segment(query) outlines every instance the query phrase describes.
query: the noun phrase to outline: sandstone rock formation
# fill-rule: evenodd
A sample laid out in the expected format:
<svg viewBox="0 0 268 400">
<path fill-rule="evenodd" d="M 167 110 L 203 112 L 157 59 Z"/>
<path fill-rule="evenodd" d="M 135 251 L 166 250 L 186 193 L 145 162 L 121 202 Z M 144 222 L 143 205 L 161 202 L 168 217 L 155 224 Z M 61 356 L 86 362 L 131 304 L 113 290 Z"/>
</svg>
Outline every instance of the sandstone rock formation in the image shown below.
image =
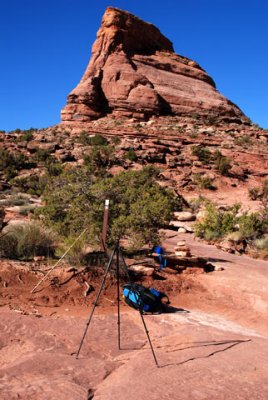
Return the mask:
<svg viewBox="0 0 268 400">
<path fill-rule="evenodd" d="M 111 114 L 117 117 L 129 117 L 144 118 L 154 115 L 190 115 L 194 113 L 201 115 L 223 116 L 232 120 L 245 121 L 246 119 L 241 110 L 217 91 L 213 80 L 197 63 L 185 57 L 175 54 L 172 43 L 154 26 L 141 20 L 130 13 L 114 8 L 108 7 L 102 19 L 102 24 L 97 34 L 97 38 L 93 46 L 91 60 L 78 86 L 69 94 L 67 104 L 62 111 L 61 116 L 63 124 L 84 123 Z"/>
</svg>

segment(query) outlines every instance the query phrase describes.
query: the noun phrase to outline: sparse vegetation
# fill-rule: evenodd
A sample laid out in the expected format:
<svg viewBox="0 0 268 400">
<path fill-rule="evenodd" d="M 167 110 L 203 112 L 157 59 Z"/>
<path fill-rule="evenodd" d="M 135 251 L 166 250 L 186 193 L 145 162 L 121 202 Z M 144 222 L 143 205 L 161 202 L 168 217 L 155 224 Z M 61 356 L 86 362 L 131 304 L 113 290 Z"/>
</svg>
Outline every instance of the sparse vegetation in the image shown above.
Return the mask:
<svg viewBox="0 0 268 400">
<path fill-rule="evenodd" d="M 116 146 L 120 144 L 121 142 L 121 140 L 119 136 L 113 136 L 111 140 L 112 144 Z"/>
<path fill-rule="evenodd" d="M 23 177 L 18 177 L 12 180 L 11 182 L 12 186 L 16 188 L 22 192 L 28 193 L 28 194 L 40 196 L 43 192 L 47 183 L 48 177 L 47 175 L 40 176 L 36 175 L 29 175 L 31 176 Z"/>
<path fill-rule="evenodd" d="M 228 176 L 231 168 L 231 160 L 227 157 L 223 155 L 222 154 L 218 149 L 213 155 L 215 165 L 215 169 L 222 175 L 224 176 Z"/>
<path fill-rule="evenodd" d="M 33 138 L 33 133 L 37 130 L 33 128 L 31 128 L 28 130 L 21 131 L 22 134 L 21 135 L 19 138 L 20 141 L 24 141 L 28 142 L 32 140 Z"/>
<path fill-rule="evenodd" d="M 126 152 L 125 157 L 125 158 L 133 162 L 135 162 L 137 159 L 138 158 L 134 149 L 132 148 L 131 148 Z"/>
<path fill-rule="evenodd" d="M 147 167 L 140 171 L 130 171 L 119 174 L 113 177 L 105 178 L 94 176 L 85 168 L 69 171 L 54 179 L 47 187 L 44 198 L 46 205 L 37 211 L 49 227 L 53 227 L 62 235 L 67 237 L 74 235 L 85 227 L 89 227 L 89 237 L 92 242 L 98 240 L 101 231 L 103 210 L 104 199 L 110 199 L 110 209 L 109 213 L 110 221 L 109 244 L 114 243 L 118 237 L 125 236 L 130 237 L 134 247 L 146 243 L 151 243 L 157 241 L 159 237 L 158 230 L 171 219 L 173 211 L 181 205 L 172 193 L 156 184 L 155 180 L 158 173 L 154 168 Z"/>
<path fill-rule="evenodd" d="M 239 214 L 240 205 L 236 204 L 224 210 L 219 209 L 215 204 L 209 201 L 206 201 L 205 211 L 205 215 L 202 221 L 197 222 L 195 225 L 195 235 L 208 241 L 223 239 L 227 235 L 236 232 L 240 241 L 244 240 L 249 242 L 262 237 L 266 232 L 268 228 L 268 222 L 262 213 L 246 213 Z"/>
<path fill-rule="evenodd" d="M 252 200 L 256 200 L 267 201 L 268 199 L 268 180 L 265 180 L 262 185 L 262 186 L 250 188 L 248 191 L 249 197 Z"/>
<path fill-rule="evenodd" d="M 236 137 L 234 140 L 235 144 L 238 145 L 246 147 L 250 145 L 252 145 L 252 139 L 251 137 L 247 135 L 242 135 L 244 136 Z"/>
<path fill-rule="evenodd" d="M 13 259 L 31 259 L 35 256 L 53 256 L 56 248 L 56 238 L 55 233 L 48 229 L 43 227 L 35 222 L 31 222 L 27 223 L 13 224 L 7 226 L 4 231 L 5 235 L 0 238 L 0 256 Z"/>
<path fill-rule="evenodd" d="M 49 158 L 50 156 L 50 152 L 49 151 L 45 149 L 39 148 L 36 152 L 34 157 L 36 161 L 41 162 L 46 162 Z"/>
<path fill-rule="evenodd" d="M 109 142 L 108 141 L 105 137 L 99 134 L 95 134 L 97 135 L 90 137 L 90 145 L 93 146 L 104 146 L 108 145 Z"/>
<path fill-rule="evenodd" d="M 198 174 L 194 174 L 193 177 L 193 183 L 197 185 L 199 188 L 204 189 L 215 190 L 217 189 L 215 185 L 213 183 L 213 179 L 206 175 Z"/>
<path fill-rule="evenodd" d="M 21 153 L 13 153 L 9 151 L 4 149 L 0 149 L 0 172 L 2 172 L 8 181 L 15 177 L 18 173 L 18 171 L 19 171 L 25 168 L 29 168 L 32 167 L 32 164 L 28 158 L 28 157 Z"/>
<path fill-rule="evenodd" d="M 202 145 L 197 145 L 199 146 L 192 146 L 191 151 L 192 149 L 192 154 L 197 157 L 199 161 L 200 161 L 204 164 L 210 163 L 212 154 L 211 154 L 210 150 Z"/>
<path fill-rule="evenodd" d="M 114 147 L 108 145 L 106 146 L 92 146 L 92 148 L 85 154 L 84 159 L 84 164 L 89 172 L 94 174 L 97 175 L 103 176 L 107 175 L 107 167 L 109 167 L 114 157 Z"/>
<path fill-rule="evenodd" d="M 25 193 L 15 193 L 5 199 L 0 200 L 0 204 L 3 206 L 10 206 L 8 207 L 17 206 L 21 206 L 25 205 L 29 203 L 29 195 L 28 195 Z"/>
</svg>

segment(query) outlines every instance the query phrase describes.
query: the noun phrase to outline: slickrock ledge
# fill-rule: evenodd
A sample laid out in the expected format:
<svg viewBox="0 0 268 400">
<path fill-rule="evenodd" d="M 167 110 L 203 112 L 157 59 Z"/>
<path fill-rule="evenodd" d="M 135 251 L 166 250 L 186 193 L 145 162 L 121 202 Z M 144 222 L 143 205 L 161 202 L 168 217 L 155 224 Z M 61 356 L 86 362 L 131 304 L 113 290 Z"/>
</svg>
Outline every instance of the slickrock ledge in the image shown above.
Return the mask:
<svg viewBox="0 0 268 400">
<path fill-rule="evenodd" d="M 128 12 L 109 7 L 105 11 L 100 29 L 97 34 L 97 38 L 92 48 L 92 55 L 88 66 L 79 84 L 68 96 L 67 104 L 61 112 L 62 124 L 82 123 L 82 124 L 109 114 L 115 117 L 132 117 L 140 119 L 145 119 L 153 115 L 189 115 L 194 114 L 222 117 L 244 123 L 247 119 L 240 109 L 217 91 L 213 80 L 196 62 L 175 53 L 171 42 L 153 25 L 143 21 Z"/>
</svg>

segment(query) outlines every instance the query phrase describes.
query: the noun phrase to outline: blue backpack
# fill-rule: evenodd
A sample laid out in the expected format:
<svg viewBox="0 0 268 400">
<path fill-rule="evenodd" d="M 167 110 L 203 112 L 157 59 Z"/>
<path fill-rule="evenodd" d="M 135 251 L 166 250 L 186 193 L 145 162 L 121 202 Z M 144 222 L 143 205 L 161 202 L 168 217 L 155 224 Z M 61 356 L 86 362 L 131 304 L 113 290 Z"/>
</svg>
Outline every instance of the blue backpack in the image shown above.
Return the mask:
<svg viewBox="0 0 268 400">
<path fill-rule="evenodd" d="M 164 253 L 164 249 L 163 248 L 159 246 L 155 246 L 152 251 L 158 255 L 158 261 L 160 265 L 159 264 L 160 270 L 161 270 L 167 266 L 167 261 Z"/>
<path fill-rule="evenodd" d="M 127 284 L 123 286 L 123 296 L 126 303 L 133 308 L 145 312 L 152 312 L 150 313 L 159 312 L 163 312 L 165 304 L 170 304 L 169 299 L 167 295 L 153 288 L 147 288 L 139 284 Z M 165 299 L 165 303 L 162 302 L 163 299 Z"/>
</svg>

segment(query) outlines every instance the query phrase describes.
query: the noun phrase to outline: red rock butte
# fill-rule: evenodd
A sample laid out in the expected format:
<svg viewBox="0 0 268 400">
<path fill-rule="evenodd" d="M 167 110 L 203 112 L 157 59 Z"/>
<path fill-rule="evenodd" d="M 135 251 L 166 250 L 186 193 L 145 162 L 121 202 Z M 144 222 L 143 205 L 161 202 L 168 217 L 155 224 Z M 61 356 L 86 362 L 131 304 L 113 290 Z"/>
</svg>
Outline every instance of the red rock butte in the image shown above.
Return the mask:
<svg viewBox="0 0 268 400">
<path fill-rule="evenodd" d="M 110 114 L 116 117 L 131 117 L 143 119 L 155 115 L 188 115 L 195 114 L 222 117 L 239 122 L 245 121 L 246 117 L 237 106 L 217 91 L 213 79 L 194 61 L 175 53 L 171 42 L 153 25 L 143 21 L 128 12 L 109 7 L 105 11 L 100 29 L 97 34 L 97 38 L 92 48 L 92 55 L 88 66 L 79 84 L 68 96 L 67 104 L 61 112 L 61 116 L 63 124 L 84 123 Z"/>
</svg>

